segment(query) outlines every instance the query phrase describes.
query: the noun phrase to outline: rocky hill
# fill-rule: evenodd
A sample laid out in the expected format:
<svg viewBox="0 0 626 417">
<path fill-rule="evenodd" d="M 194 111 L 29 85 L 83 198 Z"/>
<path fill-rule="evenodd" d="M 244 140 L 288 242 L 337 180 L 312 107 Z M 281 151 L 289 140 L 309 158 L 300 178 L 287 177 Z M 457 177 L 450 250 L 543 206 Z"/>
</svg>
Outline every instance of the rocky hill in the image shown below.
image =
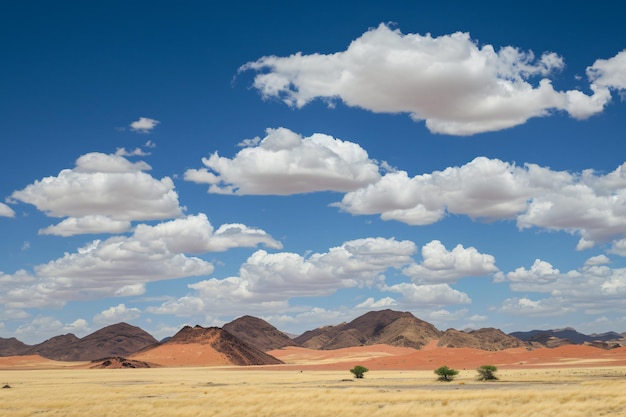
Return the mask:
<svg viewBox="0 0 626 417">
<path fill-rule="evenodd" d="M 575 344 L 603 344 L 598 342 L 607 342 L 606 346 L 613 345 L 623 345 L 624 338 L 621 334 L 614 332 L 609 332 L 598 334 L 587 335 L 579 332 L 572 328 L 568 327 L 569 328 L 545 330 L 534 330 L 523 332 L 514 332 L 509 334 L 525 341 L 540 343 L 548 347 L 554 347 L 563 345 L 568 343 Z M 549 343 L 541 343 L 545 341 Z"/>
<path fill-rule="evenodd" d="M 21 355 L 32 346 L 27 345 L 12 336 L 11 338 L 0 338 L 0 357 Z"/>
<path fill-rule="evenodd" d="M 468 332 L 449 329 L 445 331 L 439 340 L 437 346 L 442 347 L 469 347 L 483 350 L 496 351 L 510 348 L 525 347 L 530 345 L 515 337 L 506 334 L 499 329 L 489 328 L 482 328 L 484 329 L 474 330 Z"/>
<path fill-rule="evenodd" d="M 567 345 L 574 344 L 574 343 L 567 339 L 557 337 L 549 333 L 545 333 L 541 332 L 534 335 L 527 340 L 527 342 L 536 347 L 541 347 L 554 348 Z"/>
<path fill-rule="evenodd" d="M 63 361 L 89 361 L 107 357 L 115 357 L 119 356 L 124 357 L 147 346 L 157 343 L 156 339 L 140 328 L 126 323 L 117 323 L 103 328 L 91 334 L 79 339 L 72 340 L 68 337 L 69 342 L 65 344 L 61 344 L 56 341 L 52 344 L 50 340 L 39 345 L 43 351 L 39 354 L 46 358 Z"/>
<path fill-rule="evenodd" d="M 400 312 L 387 309 L 387 310 L 369 312 L 348 323 L 344 323 L 334 326 L 327 326 L 306 332 L 294 339 L 297 344 L 307 348 L 327 350 L 366 345 L 385 344 L 401 347 L 410 347 L 419 349 L 432 340 L 438 339 L 442 333 L 431 324 L 417 318 L 408 312 Z"/>
<path fill-rule="evenodd" d="M 238 366 L 279 364 L 283 362 L 246 343 L 227 331 L 217 327 L 205 328 L 201 326 L 186 326 L 166 342 L 143 349 L 130 357 L 135 360 L 140 360 L 169 365 L 173 364 L 182 366 L 197 365 L 240 365 Z"/>
<path fill-rule="evenodd" d="M 226 324 L 222 328 L 251 346 L 253 346 L 263 351 L 278 349 L 288 346 L 295 346 L 296 344 L 293 340 L 273 326 L 262 319 L 246 315 Z"/>
<path fill-rule="evenodd" d="M 39 344 L 30 347 L 21 354 L 24 355 L 39 355 L 45 358 L 51 359 L 55 359 L 64 355 L 67 347 L 72 345 L 80 341 L 78 337 L 71 333 L 53 337 Z"/>
</svg>

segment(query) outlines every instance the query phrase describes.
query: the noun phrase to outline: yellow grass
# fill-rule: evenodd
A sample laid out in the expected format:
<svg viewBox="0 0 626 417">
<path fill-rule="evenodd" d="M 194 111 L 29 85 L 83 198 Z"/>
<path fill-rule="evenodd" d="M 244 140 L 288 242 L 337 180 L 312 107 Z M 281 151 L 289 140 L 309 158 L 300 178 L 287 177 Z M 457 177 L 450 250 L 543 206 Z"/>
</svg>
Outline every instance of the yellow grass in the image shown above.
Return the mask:
<svg viewBox="0 0 626 417">
<path fill-rule="evenodd" d="M 244 369 L 222 368 L 176 368 L 97 370 L 74 369 L 42 370 L 0 370 L 0 386 L 8 384 L 11 389 L 0 389 L 0 415 L 17 417 L 28 416 L 227 416 L 274 417 L 379 416 L 392 417 L 445 415 L 453 417 L 544 416 L 576 417 L 581 416 L 626 416 L 626 367 L 518 370 L 500 370 L 497 374 L 501 380 L 496 382 L 475 382 L 475 371 L 462 371 L 454 381 L 449 383 L 435 382 L 436 376 L 430 371 L 369 371 L 362 380 L 353 379 L 347 367 L 345 371 L 300 371 L 249 368 Z"/>
</svg>

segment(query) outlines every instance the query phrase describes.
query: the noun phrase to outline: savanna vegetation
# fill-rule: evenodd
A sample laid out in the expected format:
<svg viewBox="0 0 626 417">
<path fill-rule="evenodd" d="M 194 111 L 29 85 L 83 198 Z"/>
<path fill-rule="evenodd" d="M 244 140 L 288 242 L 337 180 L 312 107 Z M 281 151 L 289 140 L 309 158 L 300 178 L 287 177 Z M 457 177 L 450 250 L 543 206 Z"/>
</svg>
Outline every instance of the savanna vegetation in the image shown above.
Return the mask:
<svg viewBox="0 0 626 417">
<path fill-rule="evenodd" d="M 363 378 L 365 373 L 369 371 L 369 369 L 363 366 L 360 366 L 358 365 L 351 369 L 350 368 L 350 372 L 354 375 L 355 378 Z"/>
<path fill-rule="evenodd" d="M 78 370 L 0 370 L 0 385 L 9 384 L 11 389 L 0 389 L 0 415 L 13 417 L 40 416 L 96 416 L 105 417 L 146 416 L 271 417 L 313 417 L 365 415 L 375 417 L 404 417 L 408 415 L 445 415 L 449 417 L 497 417 L 552 416 L 569 417 L 626 415 L 626 368 L 498 370 L 500 382 L 491 385 L 476 381 L 476 370 L 461 370 L 453 382 L 442 384 L 433 380 L 432 371 L 370 371 L 367 378 L 357 381 L 345 378 L 345 370 L 330 371 L 284 370 L 249 368 L 156 368 L 150 369 Z"/>
<path fill-rule="evenodd" d="M 459 372 L 459 371 L 456 370 L 448 367 L 449 366 L 442 366 L 433 371 L 437 376 L 438 374 L 438 381 L 447 382 L 451 382 Z"/>
<path fill-rule="evenodd" d="M 477 370 L 478 373 L 477 380 L 482 381 L 494 381 L 499 379 L 495 375 L 496 370 L 497 372 L 497 367 L 492 365 L 482 365 L 484 366 L 480 366 Z"/>
</svg>

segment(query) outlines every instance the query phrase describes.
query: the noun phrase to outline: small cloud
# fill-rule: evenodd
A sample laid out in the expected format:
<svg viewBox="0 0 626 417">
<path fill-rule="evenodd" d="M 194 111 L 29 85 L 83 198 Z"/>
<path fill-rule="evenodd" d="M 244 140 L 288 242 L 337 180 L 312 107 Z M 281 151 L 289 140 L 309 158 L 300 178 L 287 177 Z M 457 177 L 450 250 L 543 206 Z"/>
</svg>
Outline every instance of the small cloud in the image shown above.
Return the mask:
<svg viewBox="0 0 626 417">
<path fill-rule="evenodd" d="M 151 153 L 143 151 L 141 148 L 136 148 L 133 150 L 127 150 L 127 149 L 123 147 L 121 148 L 117 148 L 115 154 L 115 155 L 124 157 L 127 156 L 147 156 Z"/>
<path fill-rule="evenodd" d="M 95 315 L 93 319 L 93 322 L 100 325 L 107 324 L 111 324 L 123 321 L 131 321 L 137 318 L 141 315 L 141 311 L 137 308 L 129 308 L 124 305 L 126 304 L 120 304 L 117 306 L 113 306 Z"/>
<path fill-rule="evenodd" d="M 258 145 L 261 141 L 261 138 L 257 136 L 257 137 L 250 139 L 245 139 L 236 145 L 239 147 L 254 147 Z"/>
<path fill-rule="evenodd" d="M 31 246 L 30 242 L 26 241 L 25 241 L 22 246 L 22 251 L 24 251 L 29 250 Z"/>
<path fill-rule="evenodd" d="M 393 306 L 398 304 L 396 300 L 390 297 L 386 297 L 379 300 L 375 301 L 373 297 L 370 297 L 361 303 L 356 306 L 357 309 L 380 308 L 388 307 Z"/>
<path fill-rule="evenodd" d="M 0 203 L 0 217 L 11 217 L 11 218 L 15 217 L 15 212 L 7 205 L 3 203 Z"/>
<path fill-rule="evenodd" d="M 610 263 L 610 259 L 607 256 L 603 255 L 599 255 L 590 258 L 585 261 L 585 266 L 589 266 L 602 265 Z"/>
<path fill-rule="evenodd" d="M 131 130 L 140 133 L 148 133 L 154 129 L 158 123 L 161 123 L 157 120 L 153 119 L 144 117 L 140 117 L 139 120 L 132 122 L 130 125 Z"/>
</svg>

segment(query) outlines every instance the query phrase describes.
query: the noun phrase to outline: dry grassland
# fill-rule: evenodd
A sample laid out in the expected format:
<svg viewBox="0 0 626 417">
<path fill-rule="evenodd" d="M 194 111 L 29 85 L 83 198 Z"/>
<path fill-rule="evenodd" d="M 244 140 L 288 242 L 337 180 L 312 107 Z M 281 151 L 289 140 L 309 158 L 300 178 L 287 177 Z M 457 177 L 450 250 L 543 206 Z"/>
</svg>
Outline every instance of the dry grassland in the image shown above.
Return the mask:
<svg viewBox="0 0 626 417">
<path fill-rule="evenodd" d="M 452 417 L 545 416 L 575 417 L 582 416 L 626 416 L 626 368 L 620 367 L 599 368 L 498 370 L 499 382 L 476 382 L 475 371 L 464 371 L 451 383 L 435 382 L 436 375 L 429 371 L 369 371 L 362 380 L 352 379 L 349 371 L 298 371 L 269 369 L 183 368 L 93 370 L 0 370 L 0 386 L 7 384 L 12 388 L 0 389 L 0 415 L 16 417 L 33 416 L 128 416 L 303 417 L 352 416 L 357 415 L 394 417 L 443 415 Z"/>
</svg>

